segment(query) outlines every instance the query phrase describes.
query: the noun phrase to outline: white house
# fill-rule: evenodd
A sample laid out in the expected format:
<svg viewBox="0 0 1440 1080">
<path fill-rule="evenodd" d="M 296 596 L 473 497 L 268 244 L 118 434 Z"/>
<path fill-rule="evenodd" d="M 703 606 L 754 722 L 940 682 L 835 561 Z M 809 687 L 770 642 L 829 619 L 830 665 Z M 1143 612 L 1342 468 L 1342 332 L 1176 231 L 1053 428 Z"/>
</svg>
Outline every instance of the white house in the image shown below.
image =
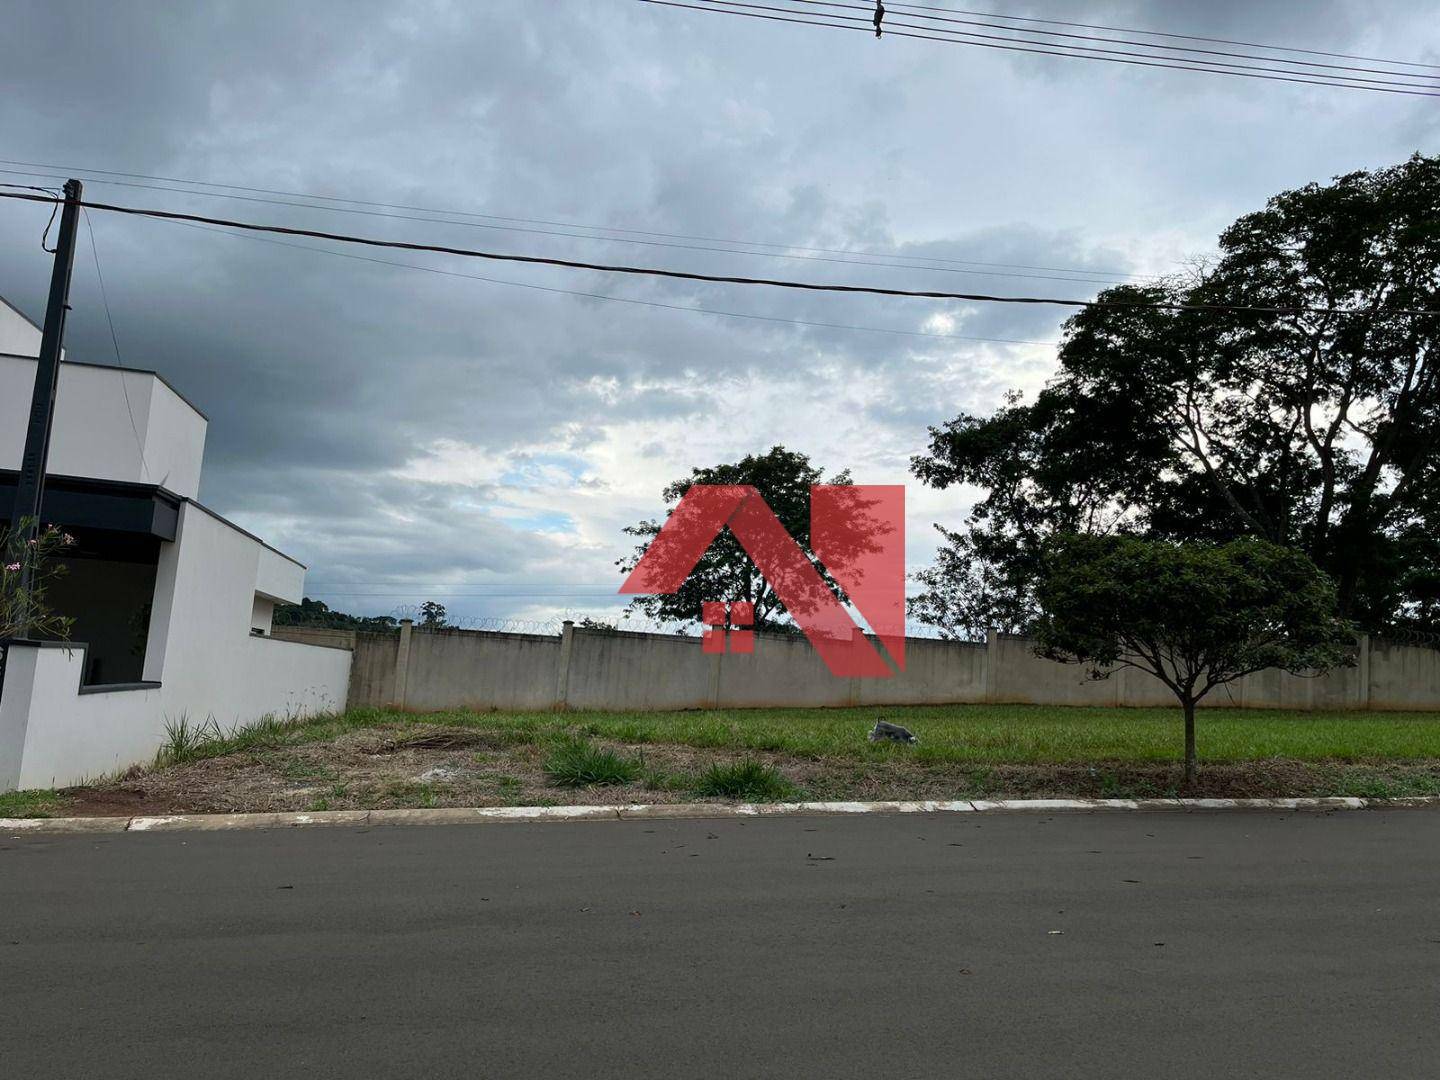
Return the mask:
<svg viewBox="0 0 1440 1080">
<path fill-rule="evenodd" d="M 269 636 L 273 606 L 302 598 L 305 567 L 197 502 L 207 422 L 202 413 L 155 372 L 64 361 L 61 366 L 42 517 L 77 538 L 62 560 L 68 571 L 49 588 L 50 607 L 75 619 L 69 642 L 8 641 L 0 645 L 0 791 L 71 784 L 149 759 L 164 739 L 168 722 L 216 723 L 223 729 L 270 714 L 295 715 L 345 707 L 351 657 L 348 651 L 275 640 Z M 0 298 L 0 522 L 9 523 L 23 449 L 41 334 L 33 323 Z"/>
</svg>

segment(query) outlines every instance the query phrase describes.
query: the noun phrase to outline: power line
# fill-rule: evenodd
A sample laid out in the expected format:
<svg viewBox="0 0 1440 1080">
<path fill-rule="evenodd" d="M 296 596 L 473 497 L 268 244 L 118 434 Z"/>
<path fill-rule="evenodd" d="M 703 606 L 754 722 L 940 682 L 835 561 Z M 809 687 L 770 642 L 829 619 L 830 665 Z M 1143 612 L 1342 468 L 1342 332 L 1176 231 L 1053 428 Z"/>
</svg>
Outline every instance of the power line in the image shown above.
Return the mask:
<svg viewBox="0 0 1440 1080">
<path fill-rule="evenodd" d="M 1087 23 L 985 12 L 918 4 L 894 3 L 892 7 L 900 9 L 935 11 L 1023 22 L 1128 33 L 1136 33 L 1179 40 L 1188 40 L 1336 58 L 1440 70 L 1440 65 L 1352 54 L 1273 45 L 1237 40 Z"/>
<path fill-rule="evenodd" d="M 932 22 L 1003 30 L 1012 33 L 1027 33 L 1076 41 L 1131 45 L 1162 52 L 1193 53 L 1201 55 L 1255 60 L 1294 67 L 1326 69 L 1318 72 L 1297 71 L 1293 73 L 1323 75 L 1326 71 L 1353 71 L 1374 74 L 1396 75 L 1405 80 L 1435 79 L 1435 75 L 1400 72 L 1386 69 L 1327 63 L 1187 46 L 1172 46 L 1128 38 L 1117 38 L 1010 26 L 974 18 L 956 18 L 943 15 L 918 14 L 911 16 Z M 862 4 L 842 2 L 838 0 L 790 0 L 790 2 L 813 6 L 870 12 L 874 9 Z M 1408 82 L 1389 83 L 1346 75 L 1334 77 L 1361 82 L 1371 82 L 1392 85 L 1419 85 L 1434 89 L 1436 84 Z M 1173 59 L 1198 63 L 1216 63 L 1182 56 Z M 915 10 L 938 11 L 946 9 L 924 7 Z M 1115 31 L 1127 33 L 1146 33 L 1142 31 Z M 1060 41 L 1057 46 L 1071 47 Z M 903 26 L 915 26 L 908 23 L 897 23 Z M 727 0 L 706 0 L 723 3 Z M 832 16 L 839 18 L 854 18 L 846 16 Z M 1012 40 L 1032 40 L 1022 38 Z"/>
<path fill-rule="evenodd" d="M 683 312 L 818 328 L 890 334 L 935 339 L 1055 347 L 1059 342 L 987 337 L 824 322 L 667 303 L 579 290 L 573 290 L 453 271 L 416 264 L 399 262 L 231 231 L 187 222 L 170 222 L 189 228 L 216 234 L 368 263 L 529 290 Z"/>
<path fill-rule="evenodd" d="M 1074 308 L 1099 308 L 1221 312 L 1270 315 L 1320 314 L 1341 316 L 1370 313 L 1360 309 L 1324 308 L 1311 305 L 1273 306 L 1217 304 L 1191 304 L 1159 301 L 1093 300 L 1047 297 L 1028 297 L 891 288 L 882 286 L 824 283 L 782 279 L 732 276 L 661 268 L 587 262 L 541 256 L 497 252 L 343 234 L 90 201 L 82 201 L 80 206 L 133 216 L 198 223 L 266 233 L 301 236 L 388 249 L 423 251 L 471 258 L 677 280 L 790 289 L 799 291 L 857 294 L 982 303 L 1060 306 Z M 0 198 L 51 204 L 55 199 L 23 192 L 0 192 Z M 1440 311 L 1394 308 L 1385 311 L 1392 315 L 1436 316 Z"/>
<path fill-rule="evenodd" d="M 1188 57 L 1102 48 L 1096 45 L 1076 45 L 1016 36 L 1004 36 L 946 29 L 926 24 L 900 22 L 893 19 L 887 21 L 886 29 L 900 36 L 918 37 L 964 44 L 1057 55 L 1222 74 L 1234 74 L 1266 79 L 1425 96 L 1440 96 L 1440 84 L 1370 79 L 1365 77 L 1296 70 L 1292 67 L 1259 66 Z M 704 10 L 747 9 L 809 15 L 807 10 L 738 0 L 702 0 Z M 842 20 L 852 28 L 869 29 L 870 17 L 849 16 L 827 11 L 816 13 L 819 17 Z M 790 0 L 797 3 L 870 11 L 869 7 L 826 0 Z M 1057 33 L 1052 31 L 1027 31 L 1101 42 L 1118 40 Z M 892 27 L 904 27 L 948 36 L 939 37 L 895 31 Z M 1015 34 L 1027 32 L 1024 28 L 1005 27 L 994 24 L 973 24 L 986 25 Z M 1287 61 L 1279 58 L 1249 57 L 1273 64 L 1306 63 Z M 1152 49 L 1171 49 L 1175 47 L 1148 45 L 1142 42 L 1122 42 Z M 923 15 L 917 17 L 953 23 L 966 21 Z M 1021 48 L 996 42 L 1019 42 L 1042 49 Z M 1426 77 L 1400 72 L 1388 72 L 1409 80 Z M 1146 58 L 1125 60 L 1119 57 Z M 1398 86 L 1413 89 L 1389 89 Z M 834 27 L 842 24 L 824 23 Z"/>
<path fill-rule="evenodd" d="M 585 229 L 673 239 L 830 254 L 860 254 L 910 261 L 1094 275 L 1112 278 L 1144 278 L 1148 275 L 1100 268 L 1086 268 L 957 259 L 938 256 L 916 256 L 890 250 L 858 252 L 851 249 L 809 246 L 637 229 L 586 223 L 484 214 L 469 211 L 390 203 L 268 188 L 216 183 L 207 181 L 24 161 L 0 158 L 0 163 L 52 170 L 44 173 L 22 173 L 11 170 L 0 170 L 14 174 L 59 178 L 78 177 L 92 183 L 109 184 L 114 182 L 85 174 L 96 174 L 217 188 L 330 202 L 340 202 L 361 206 L 537 225 Z M 46 190 L 27 185 L 12 185 L 37 190 Z M 178 190 L 158 187 L 153 190 Z"/>
<path fill-rule="evenodd" d="M 1126 273 L 994 263 L 965 263 L 960 260 L 939 259 L 927 260 L 922 256 L 884 256 L 913 262 L 885 262 L 862 258 L 839 258 L 821 255 L 739 250 L 652 240 L 600 236 L 437 217 L 426 217 L 334 206 L 319 206 L 308 203 L 102 179 L 80 173 L 38 173 L 0 168 L 0 174 L 59 177 L 73 175 L 92 183 L 333 212 L 548 236 L 745 256 L 810 261 L 906 270 L 920 270 L 978 276 L 1063 281 L 1085 284 L 1120 284 L 1122 279 L 1143 279 L 1142 275 Z M 981 265 L 1027 270 L 1050 270 L 1067 276 L 1058 277 L 1043 273 L 1020 273 L 968 268 Z M 790 251 L 816 251 L 851 256 L 873 254 L 846 250 L 790 247 Z M 746 241 L 716 239 L 715 243 L 748 244 Z M 575 225 L 567 227 L 600 229 L 604 226 Z M 949 266 L 928 265 L 928 261 L 954 263 Z M 749 244 L 753 246 L 786 247 L 782 245 Z M 699 237 L 680 237 L 676 239 L 707 239 Z M 450 213 L 436 210 L 425 213 Z"/>
<path fill-rule="evenodd" d="M 915 24 L 893 24 L 887 20 L 885 35 L 1043 55 L 1103 61 L 1128 65 L 1244 77 L 1306 85 L 1367 90 L 1375 92 L 1416 96 L 1440 97 L 1440 90 L 1432 91 L 1368 85 L 1359 83 L 1307 77 L 1300 74 L 1284 75 L 1248 69 L 1230 70 L 1240 65 L 1185 63 L 1172 60 L 1125 58 L 1140 55 L 1100 49 L 1081 50 L 1056 46 L 1051 43 L 1030 41 L 1025 44 L 1001 44 L 1002 41 L 1027 41 L 1019 38 L 1001 38 L 980 41 L 991 36 L 952 32 L 951 37 L 936 33 L 920 33 L 904 29 L 893 29 L 892 25 L 911 26 Z M 638 0 L 642 3 L 802 25 L 871 32 L 870 24 L 859 25 L 855 22 L 836 22 L 795 17 L 798 9 L 736 3 L 731 0 L 711 0 L 716 4 L 725 3 L 723 7 L 680 2 L 676 0 Z M 793 13 L 789 15 L 763 14 L 764 10 Z M 756 12 L 737 8 L 760 8 Z"/>
<path fill-rule="evenodd" d="M 1102 48 L 1095 45 L 1074 45 L 1017 36 L 1003 36 L 945 29 L 926 24 L 907 23 L 889 19 L 885 28 L 899 36 L 926 37 L 892 30 L 896 26 L 946 35 L 932 40 L 1090 59 L 1113 60 L 1118 57 L 1146 58 L 1114 61 L 1119 62 L 1222 74 L 1234 74 L 1266 79 L 1425 96 L 1440 96 L 1440 85 L 1408 83 L 1273 67 L 1230 63 L 1200 58 L 1167 56 L 1153 52 L 1138 52 Z M 806 10 L 737 0 L 701 0 L 707 7 L 700 10 L 746 9 L 806 14 Z M 869 29 L 871 18 L 850 16 L 827 11 L 817 14 L 821 17 L 862 25 L 854 28 Z M 791 0 L 798 3 L 871 11 L 869 7 L 821 0 Z M 1093 41 L 1112 41 L 1116 39 L 1085 38 L 1081 35 L 1060 35 L 1052 31 L 1030 31 Z M 1020 48 L 995 42 L 1019 42 L 1042 49 Z M 1020 34 L 1025 29 L 982 24 Z M 1292 63 L 1278 58 L 1250 57 L 1275 63 Z M 918 17 L 947 22 L 963 21 L 934 16 Z M 1410 80 L 1425 77 L 1392 71 Z M 1170 47 L 1131 42 L 1150 49 Z M 1425 89 L 1389 89 L 1393 86 L 1420 87 Z"/>
</svg>

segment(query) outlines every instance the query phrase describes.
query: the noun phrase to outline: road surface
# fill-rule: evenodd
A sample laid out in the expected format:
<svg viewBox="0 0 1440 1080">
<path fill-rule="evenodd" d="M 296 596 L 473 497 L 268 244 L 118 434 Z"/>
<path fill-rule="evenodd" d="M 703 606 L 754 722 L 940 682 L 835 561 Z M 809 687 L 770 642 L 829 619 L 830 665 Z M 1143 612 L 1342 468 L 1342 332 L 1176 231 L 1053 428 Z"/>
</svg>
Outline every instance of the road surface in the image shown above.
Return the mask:
<svg viewBox="0 0 1440 1080">
<path fill-rule="evenodd" d="M 9 1077 L 498 1077 L 858 1077 L 1412 1077 L 1440 1075 L 1440 811 L 1309 813 L 977 815 L 973 814 L 296 829 L 288 831 L 0 837 L 0 1058 Z"/>
</svg>

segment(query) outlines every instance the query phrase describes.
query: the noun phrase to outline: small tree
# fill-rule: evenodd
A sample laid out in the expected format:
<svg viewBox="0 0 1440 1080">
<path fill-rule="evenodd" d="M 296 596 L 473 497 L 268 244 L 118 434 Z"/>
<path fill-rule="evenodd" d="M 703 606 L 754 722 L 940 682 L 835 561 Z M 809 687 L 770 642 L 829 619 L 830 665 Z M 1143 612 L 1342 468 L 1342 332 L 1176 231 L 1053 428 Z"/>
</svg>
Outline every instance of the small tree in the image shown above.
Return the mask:
<svg viewBox="0 0 1440 1080">
<path fill-rule="evenodd" d="M 0 530 L 0 640 L 21 637 L 67 639 L 74 619 L 53 612 L 48 606 L 46 593 L 49 583 L 65 573 L 65 567 L 51 561 L 53 557 L 74 544 L 74 538 L 53 525 L 40 530 L 32 540 L 29 535 L 32 519 L 22 519 L 18 527 Z M 29 584 L 25 583 L 27 567 L 29 571 Z"/>
<path fill-rule="evenodd" d="M 1337 615 L 1336 587 L 1304 553 L 1263 541 L 1240 540 L 1222 544 L 1183 544 L 1126 537 L 1062 534 L 1047 544 L 1036 592 L 1041 614 L 1036 624 L 1037 654 L 1051 659 L 1090 665 L 1092 678 L 1105 678 L 1118 667 L 1130 666 L 1153 674 L 1175 694 L 1183 709 L 1185 724 L 1185 782 L 1194 785 L 1198 769 L 1195 738 L 1195 706 L 1214 688 L 1263 669 L 1276 668 L 1296 674 L 1316 674 L 1349 663 L 1354 644 L 1353 627 Z"/>
<path fill-rule="evenodd" d="M 421 617 L 420 626 L 425 629 L 434 630 L 445 628 L 448 624 L 448 615 L 445 605 L 435 601 L 426 601 L 421 605 L 420 612 Z"/>
</svg>

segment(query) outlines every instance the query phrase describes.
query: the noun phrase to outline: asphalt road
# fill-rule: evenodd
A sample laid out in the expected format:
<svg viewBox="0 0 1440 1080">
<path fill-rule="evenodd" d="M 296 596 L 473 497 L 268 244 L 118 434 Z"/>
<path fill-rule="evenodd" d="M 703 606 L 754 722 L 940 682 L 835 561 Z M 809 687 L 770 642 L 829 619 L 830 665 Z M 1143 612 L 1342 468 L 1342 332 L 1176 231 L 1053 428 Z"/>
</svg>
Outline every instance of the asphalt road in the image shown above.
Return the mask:
<svg viewBox="0 0 1440 1080">
<path fill-rule="evenodd" d="M 1440 1075 L 1440 811 L 1295 814 L 947 815 L 607 822 L 0 838 L 0 1062 L 9 1077 L 669 1077 L 1416 1077 Z"/>
</svg>

